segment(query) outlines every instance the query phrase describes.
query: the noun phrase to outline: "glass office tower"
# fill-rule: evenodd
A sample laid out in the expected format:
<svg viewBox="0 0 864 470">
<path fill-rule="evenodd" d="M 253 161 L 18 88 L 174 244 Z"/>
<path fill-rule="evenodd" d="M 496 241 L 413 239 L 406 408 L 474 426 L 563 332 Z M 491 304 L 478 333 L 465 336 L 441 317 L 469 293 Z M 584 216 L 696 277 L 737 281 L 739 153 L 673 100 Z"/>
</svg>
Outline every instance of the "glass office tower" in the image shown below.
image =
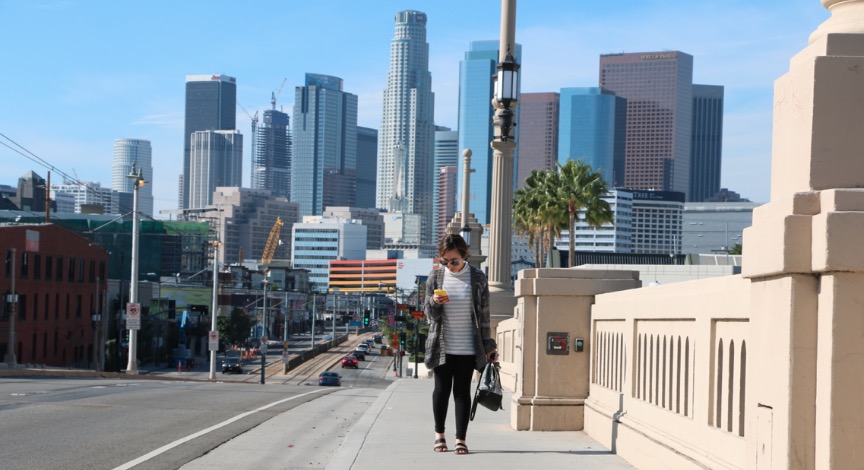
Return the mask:
<svg viewBox="0 0 864 470">
<path fill-rule="evenodd" d="M 705 201 L 717 194 L 720 189 L 721 175 L 723 120 L 724 96 L 724 87 L 709 85 L 693 85 L 692 153 L 690 191 L 688 193 L 688 201 L 699 202 Z"/>
<path fill-rule="evenodd" d="M 434 95 L 431 90 L 431 75 L 428 64 L 429 46 L 426 40 L 426 29 L 427 17 L 425 13 L 409 10 L 397 13 L 395 19 L 395 33 L 391 42 L 390 57 L 390 67 L 385 91 L 381 127 L 379 131 L 379 154 L 377 174 L 376 206 L 387 211 L 420 215 L 422 244 L 430 244 L 434 242 L 432 219 L 434 136 Z"/>
<path fill-rule="evenodd" d="M 189 204 L 190 186 L 190 146 L 192 134 L 197 131 L 220 130 L 236 130 L 236 78 L 225 75 L 188 75 L 186 79 L 184 145 L 183 199 L 179 202 L 179 207 L 184 208 L 194 207 Z"/>
<path fill-rule="evenodd" d="M 492 78 L 495 74 L 498 55 L 499 40 L 487 40 L 483 41 L 471 41 L 469 49 L 460 63 L 459 102 L 459 149 L 469 148 L 473 151 L 472 168 L 476 170 L 470 177 L 470 190 L 469 199 L 470 209 L 480 224 L 488 224 L 490 220 L 493 152 L 490 143 L 494 137 L 492 119 L 495 110 L 491 103 L 493 95 L 493 83 Z M 460 211 L 462 198 L 462 165 L 457 165 L 459 187 L 457 197 Z M 517 146 L 514 152 L 514 169 L 518 168 L 518 146 L 519 132 L 515 137 Z M 521 44 L 516 44 L 515 59 L 521 64 Z M 520 120 L 520 107 L 515 110 L 517 126 Z M 514 189 L 517 174 L 514 170 Z"/>
<path fill-rule="evenodd" d="M 291 137 L 288 129 L 289 117 L 286 113 L 274 110 L 265 110 L 262 122 L 256 129 L 255 149 L 253 153 L 252 172 L 252 189 L 265 189 L 270 191 L 274 196 L 290 198 L 291 160 Z"/>
<path fill-rule="evenodd" d="M 560 92 L 560 109 L 558 151 L 557 162 L 563 164 L 569 160 L 580 160 L 590 165 L 593 170 L 599 171 L 610 188 L 616 186 L 616 170 L 621 168 L 625 155 L 624 127 L 626 123 L 626 101 L 611 92 L 594 87 L 562 88 Z"/>
<path fill-rule="evenodd" d="M 139 212 L 152 218 L 154 214 L 153 185 L 152 149 L 150 140 L 136 139 L 116 139 L 114 145 L 114 157 L 112 167 L 112 189 L 120 193 L 133 194 L 133 181 L 128 177 L 134 165 L 136 169 L 140 169 L 146 184 L 139 188 Z M 122 207 L 120 211 L 125 212 L 132 211 L 132 203 L 127 207 Z"/>
<path fill-rule="evenodd" d="M 291 179 L 291 201 L 300 204 L 300 216 L 321 215 L 326 206 L 354 206 L 356 193 L 357 145 L 357 96 L 343 91 L 343 80 L 339 77 L 306 73 L 305 86 L 296 87 L 293 117 L 293 143 Z"/>
<path fill-rule="evenodd" d="M 599 81 L 601 88 L 627 100 L 626 137 L 624 180 L 617 183 L 629 189 L 639 189 L 687 192 L 689 187 L 691 159 L 692 91 L 693 57 L 685 53 L 677 51 L 609 54 L 600 56 Z"/>
</svg>

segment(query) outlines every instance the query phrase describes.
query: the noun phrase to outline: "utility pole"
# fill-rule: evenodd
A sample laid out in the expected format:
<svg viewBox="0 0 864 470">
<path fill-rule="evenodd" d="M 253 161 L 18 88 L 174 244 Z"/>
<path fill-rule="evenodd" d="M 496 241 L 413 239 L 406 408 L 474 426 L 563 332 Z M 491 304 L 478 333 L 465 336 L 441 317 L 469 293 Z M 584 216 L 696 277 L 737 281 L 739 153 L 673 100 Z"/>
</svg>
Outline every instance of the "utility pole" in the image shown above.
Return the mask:
<svg viewBox="0 0 864 470">
<path fill-rule="evenodd" d="M 140 316 L 140 308 L 138 305 L 138 280 L 139 225 L 139 189 L 145 182 L 141 175 L 140 169 L 136 170 L 135 165 L 133 165 L 130 174 L 126 176 L 133 181 L 133 214 L 131 268 L 130 299 L 129 303 L 137 308 Z M 130 325 L 129 330 L 129 354 L 126 372 L 128 374 L 138 374 L 137 355 L 137 332 L 141 325 Z M 127 310 L 127 321 L 129 315 Z"/>
<path fill-rule="evenodd" d="M 211 335 L 217 332 L 217 320 L 218 298 L 218 286 L 219 282 L 218 277 L 218 259 L 220 243 L 219 241 L 214 241 L 213 244 L 214 249 L 213 272 L 213 286 L 211 312 Z M 216 380 L 216 356 L 218 348 L 218 343 L 215 348 L 210 344 L 210 357 L 209 380 Z"/>
<path fill-rule="evenodd" d="M 16 291 L 16 248 L 10 248 L 11 256 L 10 264 L 11 278 L 11 294 L 8 294 L 6 300 L 10 306 L 9 321 L 9 334 L 5 361 L 9 368 L 15 368 L 17 362 L 15 352 L 16 337 L 15 332 L 15 319 L 17 315 L 17 306 L 18 298 Z"/>
</svg>

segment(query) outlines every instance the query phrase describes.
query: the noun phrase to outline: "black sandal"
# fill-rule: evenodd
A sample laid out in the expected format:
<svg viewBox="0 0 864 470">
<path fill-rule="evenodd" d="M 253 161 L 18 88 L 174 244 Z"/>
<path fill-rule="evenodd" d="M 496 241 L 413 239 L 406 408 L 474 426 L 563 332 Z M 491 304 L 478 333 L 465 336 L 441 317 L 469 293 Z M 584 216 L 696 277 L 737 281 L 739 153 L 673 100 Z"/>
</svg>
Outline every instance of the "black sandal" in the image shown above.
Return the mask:
<svg viewBox="0 0 864 470">
<path fill-rule="evenodd" d="M 466 455 L 470 453 L 466 444 L 462 442 L 457 442 L 455 448 L 455 454 L 460 455 Z"/>
<path fill-rule="evenodd" d="M 449 450 L 446 443 L 446 439 L 444 438 L 440 438 L 435 440 L 435 446 L 433 447 L 433 451 L 436 452 L 446 452 Z"/>
</svg>

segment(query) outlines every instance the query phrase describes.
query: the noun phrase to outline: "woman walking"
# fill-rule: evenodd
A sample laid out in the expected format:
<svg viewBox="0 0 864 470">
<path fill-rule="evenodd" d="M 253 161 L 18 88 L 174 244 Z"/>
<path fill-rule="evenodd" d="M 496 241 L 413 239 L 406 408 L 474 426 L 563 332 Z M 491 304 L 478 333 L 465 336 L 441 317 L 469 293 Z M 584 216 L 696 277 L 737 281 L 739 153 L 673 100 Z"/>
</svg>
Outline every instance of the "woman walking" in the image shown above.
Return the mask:
<svg viewBox="0 0 864 470">
<path fill-rule="evenodd" d="M 467 263 L 468 247 L 461 235 L 447 235 L 440 241 L 438 246 L 441 268 L 432 271 L 428 277 L 424 310 L 430 322 L 429 334 L 426 343 L 424 364 L 434 372 L 433 411 L 435 426 L 434 452 L 448 452 L 445 434 L 445 423 L 451 391 L 454 399 L 456 431 L 455 453 L 459 455 L 469 454 L 466 437 L 472 398 L 470 383 L 474 370 L 482 371 L 488 360 L 493 360 L 497 347 L 490 331 L 489 292 L 487 278 L 481 270 Z"/>
</svg>

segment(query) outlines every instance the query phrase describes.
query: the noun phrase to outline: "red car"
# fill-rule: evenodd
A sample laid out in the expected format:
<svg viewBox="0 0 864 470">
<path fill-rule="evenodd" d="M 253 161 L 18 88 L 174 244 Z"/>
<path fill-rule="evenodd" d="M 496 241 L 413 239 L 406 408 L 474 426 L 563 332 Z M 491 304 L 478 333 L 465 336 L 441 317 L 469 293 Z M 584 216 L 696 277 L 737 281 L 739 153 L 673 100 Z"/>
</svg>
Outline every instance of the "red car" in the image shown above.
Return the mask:
<svg viewBox="0 0 864 470">
<path fill-rule="evenodd" d="M 358 360 L 355 356 L 351 355 L 342 358 L 341 362 L 342 368 L 349 367 L 358 368 Z"/>
</svg>

